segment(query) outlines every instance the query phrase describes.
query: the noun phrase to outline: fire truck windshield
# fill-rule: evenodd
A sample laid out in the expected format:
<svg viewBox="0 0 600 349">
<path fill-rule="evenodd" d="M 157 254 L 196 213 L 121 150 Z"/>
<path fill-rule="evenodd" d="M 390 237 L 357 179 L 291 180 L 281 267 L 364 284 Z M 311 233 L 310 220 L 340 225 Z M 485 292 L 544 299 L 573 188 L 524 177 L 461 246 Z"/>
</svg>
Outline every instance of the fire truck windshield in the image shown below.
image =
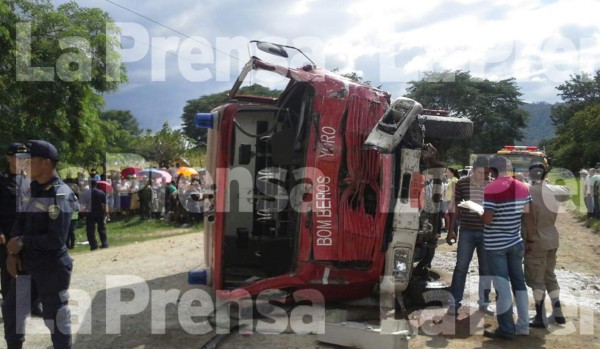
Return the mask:
<svg viewBox="0 0 600 349">
<path fill-rule="evenodd" d="M 536 163 L 544 163 L 542 155 L 522 154 L 501 154 L 510 160 L 512 167 L 512 172 L 517 173 L 527 173 L 531 164 Z"/>
</svg>

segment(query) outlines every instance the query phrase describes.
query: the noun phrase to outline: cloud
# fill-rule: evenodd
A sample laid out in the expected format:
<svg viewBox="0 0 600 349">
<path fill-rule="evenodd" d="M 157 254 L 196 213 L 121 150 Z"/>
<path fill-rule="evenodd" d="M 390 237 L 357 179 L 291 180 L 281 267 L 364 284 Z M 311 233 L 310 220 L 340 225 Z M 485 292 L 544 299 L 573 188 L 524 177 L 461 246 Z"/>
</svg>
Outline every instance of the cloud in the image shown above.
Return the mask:
<svg viewBox="0 0 600 349">
<path fill-rule="evenodd" d="M 230 0 L 129 1 L 110 0 L 152 19 L 148 20 L 120 7 L 101 0 L 79 1 L 81 6 L 100 7 L 118 21 L 137 24 L 147 33 L 146 41 L 139 39 L 139 49 L 148 51 L 141 59 L 127 63 L 130 86 L 124 86 L 119 93 L 107 96 L 107 106 L 134 110 L 143 128 L 159 129 L 164 119 L 177 125 L 186 100 L 228 89 L 248 57 L 246 45 L 249 40 L 270 38 L 280 43 L 301 47 L 320 67 L 338 68 L 343 72 L 355 71 L 375 86 L 381 85 L 396 97 L 404 93 L 407 81 L 419 79 L 427 70 L 466 70 L 474 76 L 495 80 L 514 77 L 527 100 L 554 102 L 558 100 L 555 87 L 579 71 L 592 72 L 600 67 L 600 26 L 596 16 L 600 11 L 600 2 L 593 0 L 488 0 L 373 1 L 369 0 L 330 1 L 324 0 L 302 0 L 291 2 L 268 0 L 253 4 Z M 53 0 L 55 4 L 67 1 Z"/>
</svg>

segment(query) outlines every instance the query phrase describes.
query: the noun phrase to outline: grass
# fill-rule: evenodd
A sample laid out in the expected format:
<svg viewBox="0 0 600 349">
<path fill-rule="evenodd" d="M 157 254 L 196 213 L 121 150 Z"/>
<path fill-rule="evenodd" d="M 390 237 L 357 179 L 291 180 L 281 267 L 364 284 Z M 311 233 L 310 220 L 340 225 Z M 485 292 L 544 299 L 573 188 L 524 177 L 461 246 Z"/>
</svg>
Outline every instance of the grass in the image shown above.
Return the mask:
<svg viewBox="0 0 600 349">
<path fill-rule="evenodd" d="M 183 228 L 178 225 L 155 219 L 142 220 L 139 215 L 129 216 L 115 216 L 111 216 L 111 221 L 107 223 L 107 232 L 109 247 L 114 247 L 156 239 L 193 233 L 197 233 L 203 230 L 202 224 Z M 80 243 L 87 242 L 86 229 L 86 223 L 83 217 L 78 222 L 76 233 L 76 247 L 68 252 L 75 253 L 90 252 L 89 245 Z M 100 246 L 99 238 L 96 229 L 96 238 Z"/>
<path fill-rule="evenodd" d="M 571 210 L 574 215 L 579 218 L 580 222 L 585 222 L 587 218 L 587 209 L 584 202 L 583 197 L 583 185 L 579 178 L 563 178 L 559 175 L 550 171 L 548 178 L 550 184 L 558 184 L 565 185 L 570 188 L 572 196 L 571 195 L 571 200 L 573 204 Z M 600 233 L 600 219 L 591 219 L 590 224 L 590 228 L 597 233 Z M 562 179 L 564 183 L 560 183 Z M 556 183 L 558 179 L 558 183 Z"/>
</svg>

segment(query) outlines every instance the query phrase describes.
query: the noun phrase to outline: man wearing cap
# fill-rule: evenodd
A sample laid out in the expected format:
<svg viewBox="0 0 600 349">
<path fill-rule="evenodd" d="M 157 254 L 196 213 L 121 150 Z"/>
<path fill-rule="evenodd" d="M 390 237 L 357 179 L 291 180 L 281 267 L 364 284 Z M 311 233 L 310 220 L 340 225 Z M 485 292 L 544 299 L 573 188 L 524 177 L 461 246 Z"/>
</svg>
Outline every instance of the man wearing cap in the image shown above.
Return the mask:
<svg viewBox="0 0 600 349">
<path fill-rule="evenodd" d="M 57 149 L 47 141 L 33 140 L 26 143 L 28 152 L 17 153 L 18 157 L 28 158 L 30 163 L 28 173 L 32 181 L 30 187 L 30 195 L 22 205 L 6 248 L 8 253 L 7 266 L 9 273 L 17 279 L 12 283 L 2 307 L 6 343 L 9 349 L 19 349 L 23 347 L 26 311 L 20 297 L 17 303 L 17 295 L 28 291 L 27 283 L 28 275 L 37 286 L 43 306 L 43 315 L 46 326 L 50 329 L 53 347 L 57 349 L 72 348 L 70 314 L 68 307 L 68 291 L 73 263 L 65 243 L 67 238 L 71 215 L 77 201 L 72 191 L 57 175 L 56 166 L 59 159 Z"/>
<path fill-rule="evenodd" d="M 593 216 L 594 208 L 593 196 L 592 195 L 593 189 L 590 184 L 591 184 L 591 178 L 595 173 L 595 169 L 590 169 L 590 171 L 585 169 L 581 169 L 579 173 L 581 178 L 580 183 L 583 183 L 583 192 L 584 202 L 587 210 L 587 214 L 586 225 L 589 227 L 591 223 L 591 220 Z"/>
<path fill-rule="evenodd" d="M 6 299 L 12 277 L 8 272 L 6 265 L 7 256 L 6 251 L 5 244 L 11 237 L 11 231 L 16 219 L 23 198 L 27 197 L 30 185 L 29 180 L 24 174 L 25 160 L 17 158 L 16 154 L 28 151 L 26 146 L 21 143 L 13 143 L 7 148 L 6 159 L 8 166 L 4 173 L 0 172 L 0 278 L 1 292 L 3 299 Z M 31 299 L 31 315 L 36 316 L 42 316 L 42 306 L 36 289 L 32 286 Z"/>
<path fill-rule="evenodd" d="M 29 186 L 24 177 L 20 174 L 22 161 L 18 162 L 15 155 L 19 148 L 25 149 L 21 143 L 13 143 L 9 145 L 6 154 L 6 159 L 8 166 L 5 172 L 0 172 L 0 283 L 2 298 L 6 299 L 10 283 L 11 277 L 6 268 L 6 251 L 5 244 L 10 237 L 10 233 L 15 221 L 17 213 L 17 203 L 21 196 L 19 194 L 24 188 Z"/>
<path fill-rule="evenodd" d="M 544 298 L 547 291 L 551 299 L 553 307 L 552 317 L 557 324 L 565 324 L 565 319 L 562 313 L 559 298 L 560 289 L 554 272 L 556 264 L 556 253 L 559 246 L 559 235 L 555 225 L 561 202 L 567 201 L 570 197 L 570 191 L 568 187 L 548 184 L 545 178 L 547 173 L 545 167 L 541 164 L 534 164 L 529 167 L 529 172 L 532 183 L 531 190 L 533 214 L 536 228 L 533 232 L 526 230 L 523 237 L 526 241 L 525 268 L 526 283 L 532 288 L 535 304 L 536 315 L 530 323 L 530 327 L 544 328 L 546 324 L 546 318 L 544 314 Z"/>
</svg>

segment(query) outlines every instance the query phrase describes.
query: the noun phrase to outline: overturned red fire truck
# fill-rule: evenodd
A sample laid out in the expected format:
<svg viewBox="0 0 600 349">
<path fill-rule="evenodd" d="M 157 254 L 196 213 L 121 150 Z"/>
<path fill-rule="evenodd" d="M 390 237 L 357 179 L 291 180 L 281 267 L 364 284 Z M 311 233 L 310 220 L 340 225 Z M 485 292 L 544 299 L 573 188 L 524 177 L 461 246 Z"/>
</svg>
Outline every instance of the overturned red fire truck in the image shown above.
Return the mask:
<svg viewBox="0 0 600 349">
<path fill-rule="evenodd" d="M 231 297 L 247 294 L 256 295 L 265 290 L 274 289 L 284 292 L 311 289 L 321 292 L 325 300 L 346 300 L 367 297 L 378 287 L 384 292 L 403 294 L 414 280 L 425 280 L 435 251 L 439 226 L 439 198 L 443 169 L 441 149 L 442 139 L 470 137 L 474 125 L 466 118 L 448 116 L 445 112 L 424 110 L 417 101 L 401 97 L 392 101 L 389 93 L 318 68 L 301 50 L 288 46 L 255 41 L 250 43 L 256 52 L 245 66 L 229 95 L 231 101 L 207 113 L 199 113 L 196 118 L 197 126 L 208 128 L 205 239 L 205 283 L 217 290 L 228 290 Z M 280 94 L 274 98 L 239 94 L 242 85 L 265 84 L 269 82 L 279 86 Z M 428 209 L 424 197 L 425 171 L 433 176 L 433 208 Z M 290 67 L 291 62 L 301 62 L 297 67 Z"/>
</svg>

